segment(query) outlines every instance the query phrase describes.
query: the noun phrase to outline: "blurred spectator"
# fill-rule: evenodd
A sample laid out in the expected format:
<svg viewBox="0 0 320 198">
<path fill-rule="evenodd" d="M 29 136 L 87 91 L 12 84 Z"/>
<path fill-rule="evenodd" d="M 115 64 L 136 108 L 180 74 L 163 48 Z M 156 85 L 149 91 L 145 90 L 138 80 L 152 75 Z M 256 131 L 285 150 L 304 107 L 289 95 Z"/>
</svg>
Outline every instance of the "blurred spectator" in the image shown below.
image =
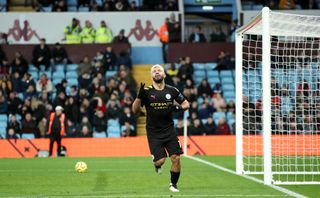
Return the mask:
<svg viewBox="0 0 320 198">
<path fill-rule="evenodd" d="M 231 133 L 229 125 L 226 123 L 225 118 L 221 117 L 220 116 L 219 121 L 217 128 L 217 134 L 222 135 L 230 135 Z"/>
<path fill-rule="evenodd" d="M 81 43 L 85 43 L 86 44 L 90 43 L 94 43 L 95 36 L 95 32 L 96 33 L 94 28 L 92 27 L 92 23 L 88 20 L 85 21 L 85 26 L 81 31 L 80 35 L 81 39 Z"/>
<path fill-rule="evenodd" d="M 88 126 L 82 126 L 80 132 L 79 137 L 82 138 L 82 137 L 85 138 L 92 137 L 90 129 L 89 130 Z"/>
<path fill-rule="evenodd" d="M 56 43 L 54 48 L 52 49 L 51 54 L 52 54 L 51 59 L 51 66 L 52 64 L 55 71 L 55 65 L 60 64 L 66 65 L 68 61 L 68 56 L 66 51 L 65 48 L 60 45 L 60 43 Z"/>
<path fill-rule="evenodd" d="M 131 1 L 129 4 L 128 11 L 138 11 L 138 8 L 136 4 L 136 1 Z"/>
<path fill-rule="evenodd" d="M 27 61 L 26 61 L 21 53 L 22 52 L 16 52 L 15 55 L 15 57 L 11 64 L 11 73 L 13 73 L 18 72 L 20 76 L 23 76 L 28 70 L 29 66 Z"/>
<path fill-rule="evenodd" d="M 192 113 L 196 113 L 197 116 L 198 114 L 198 105 L 197 101 L 191 101 L 191 104 L 189 110 L 189 114 L 192 115 Z"/>
<path fill-rule="evenodd" d="M 203 135 L 205 134 L 205 130 L 201 123 L 202 122 L 198 119 L 194 119 L 192 124 L 189 128 L 189 130 L 188 130 L 190 135 Z"/>
<path fill-rule="evenodd" d="M 90 0 L 77 0 L 77 9 L 79 9 L 79 7 L 83 6 L 84 7 L 88 7 L 90 4 Z"/>
<path fill-rule="evenodd" d="M 204 128 L 206 135 L 216 135 L 216 126 L 214 121 L 212 117 L 213 116 L 209 116 L 206 123 L 204 124 Z"/>
<path fill-rule="evenodd" d="M 116 70 L 116 67 L 117 57 L 112 48 L 112 46 L 108 46 L 107 45 L 106 50 L 104 54 L 105 60 L 105 65 L 108 71 L 111 70 Z"/>
<path fill-rule="evenodd" d="M 202 83 L 198 86 L 197 93 L 198 91 L 198 97 L 202 96 L 203 97 L 209 97 L 207 96 L 211 97 L 213 92 L 212 91 L 212 90 L 207 80 L 208 79 L 204 79 L 200 82 Z"/>
<path fill-rule="evenodd" d="M 226 104 L 225 99 L 220 95 L 222 94 L 216 94 L 216 95 L 214 103 L 214 107 L 216 110 L 216 111 L 220 112 L 225 111 L 226 107 Z"/>
<path fill-rule="evenodd" d="M 52 0 L 37 0 L 36 3 L 36 10 L 37 12 L 44 11 L 43 8 L 44 7 L 48 7 L 52 5 Z"/>
<path fill-rule="evenodd" d="M 236 110 L 235 109 L 235 105 L 234 101 L 229 101 L 229 103 L 228 103 L 226 108 L 227 112 L 232 112 L 234 115 Z"/>
<path fill-rule="evenodd" d="M 176 68 L 174 63 L 170 63 L 169 65 L 170 65 L 166 72 L 166 76 L 172 78 L 177 76 L 178 74 L 178 70 Z"/>
<path fill-rule="evenodd" d="M 133 90 L 132 91 L 136 89 L 137 85 L 136 81 L 133 76 L 132 72 L 128 71 L 130 70 L 125 69 L 121 69 L 119 73 L 120 80 L 124 81 L 126 84 L 129 90 Z"/>
<path fill-rule="evenodd" d="M 11 75 L 12 89 L 13 92 L 20 93 L 23 91 L 23 85 L 21 77 L 19 73 L 17 72 L 16 72 Z"/>
<path fill-rule="evenodd" d="M 121 50 L 120 55 L 118 59 L 118 64 L 119 66 L 123 65 L 128 69 L 131 71 L 132 69 L 132 64 L 130 56 L 126 51 L 122 51 Z"/>
<path fill-rule="evenodd" d="M 81 34 L 81 28 L 79 24 L 79 21 L 75 18 L 73 18 L 71 24 L 64 28 L 64 32 L 67 45 L 68 44 L 79 44 L 81 41 L 80 32 Z"/>
<path fill-rule="evenodd" d="M 213 88 L 213 93 L 214 95 L 212 96 L 216 97 L 217 94 L 222 94 L 223 92 L 222 91 L 222 87 L 220 83 L 216 83 L 214 87 Z"/>
<path fill-rule="evenodd" d="M 109 100 L 107 104 L 107 110 L 108 108 L 107 115 L 108 119 L 118 119 L 119 117 L 119 112 L 120 108 L 119 105 L 118 105 L 116 100 Z"/>
<path fill-rule="evenodd" d="M 32 63 L 33 63 L 35 67 L 37 67 L 40 72 L 40 65 L 44 65 L 47 71 L 50 65 L 50 59 L 51 55 L 49 47 L 45 44 L 46 40 L 43 38 L 41 39 L 40 40 L 40 45 L 36 45 L 34 48 L 32 53 L 33 55 Z"/>
<path fill-rule="evenodd" d="M 66 129 L 67 133 L 67 137 L 78 137 L 80 134 L 80 130 L 78 133 L 77 128 L 75 122 L 72 122 L 72 121 L 68 119 L 67 121 L 67 125 Z"/>
<path fill-rule="evenodd" d="M 9 76 L 3 75 L 4 76 L 0 76 L 0 90 L 2 90 L 6 97 L 12 90 L 12 83 L 10 79 L 9 80 Z"/>
<path fill-rule="evenodd" d="M 136 136 L 136 134 L 135 127 L 131 124 L 129 122 L 125 122 L 123 126 L 122 125 L 121 137 L 129 137 Z"/>
<path fill-rule="evenodd" d="M 114 5 L 113 0 L 105 0 L 103 3 L 102 7 L 102 11 L 113 11 L 114 9 Z"/>
<path fill-rule="evenodd" d="M 90 123 L 88 118 L 87 116 L 83 116 L 83 117 L 78 127 L 79 132 L 80 131 L 82 130 L 84 126 L 87 127 L 88 131 L 91 137 L 92 135 L 92 127 L 91 123 Z"/>
<path fill-rule="evenodd" d="M 55 99 L 53 101 L 53 106 L 54 108 L 58 106 L 60 106 L 64 108 L 65 106 L 66 98 L 66 94 L 63 92 L 61 92 L 57 94 Z"/>
<path fill-rule="evenodd" d="M 6 114 L 8 110 L 8 102 L 3 92 L 4 91 L 0 91 L 0 114 Z"/>
<path fill-rule="evenodd" d="M 78 78 L 79 87 L 82 88 L 86 89 L 90 86 L 92 79 L 90 74 L 86 73 L 85 73 L 80 76 Z"/>
<path fill-rule="evenodd" d="M 167 5 L 166 10 L 169 11 L 177 11 L 178 9 L 178 5 L 177 0 L 167 0 Z"/>
<path fill-rule="evenodd" d="M 95 43 L 111 43 L 113 38 L 112 30 L 107 26 L 105 21 L 101 21 L 100 23 L 100 27 L 96 30 L 95 41 Z"/>
<path fill-rule="evenodd" d="M 66 4 L 65 0 L 56 0 L 56 2 L 55 0 L 52 8 L 52 12 L 67 12 L 68 10 L 67 4 Z"/>
<path fill-rule="evenodd" d="M 176 18 L 174 13 L 173 12 L 170 16 L 168 24 L 169 39 L 169 43 L 174 43 L 181 42 L 181 26 L 179 21 L 176 21 Z"/>
<path fill-rule="evenodd" d="M 230 38 L 230 42 L 235 42 L 235 36 L 236 30 L 237 30 L 239 26 L 238 25 L 238 20 L 234 20 L 231 22 L 229 34 Z"/>
<path fill-rule="evenodd" d="M 295 1 L 293 0 L 279 0 L 279 8 L 282 9 L 294 9 L 296 8 Z"/>
<path fill-rule="evenodd" d="M 92 65 L 90 61 L 88 55 L 87 57 L 86 55 L 80 63 L 77 69 L 78 76 L 81 76 L 85 74 L 91 74 L 92 66 Z"/>
<path fill-rule="evenodd" d="M 56 92 L 58 95 L 61 91 L 62 92 L 66 94 L 66 91 L 68 83 L 66 79 L 62 79 L 60 83 L 59 81 L 58 85 L 57 83 L 55 87 L 56 88 Z"/>
<path fill-rule="evenodd" d="M 162 42 L 162 46 L 163 60 L 165 64 L 167 61 L 168 45 L 169 37 L 168 28 L 169 18 L 165 18 L 165 20 L 163 24 L 161 26 L 159 30 L 159 37 L 161 44 Z"/>
<path fill-rule="evenodd" d="M 189 79 L 187 79 L 186 82 L 185 86 L 183 90 L 183 93 L 188 100 L 189 101 L 193 101 L 197 100 L 197 89 L 194 85 L 192 81 Z"/>
<path fill-rule="evenodd" d="M 30 73 L 25 73 L 25 74 L 22 79 L 22 92 L 26 92 L 30 85 L 34 87 L 36 87 L 35 81 L 33 79 Z"/>
<path fill-rule="evenodd" d="M 21 133 L 24 134 L 34 134 L 35 137 L 38 137 L 38 130 L 37 126 L 36 121 L 33 120 L 32 117 L 31 113 L 26 113 L 26 114 L 23 120 L 22 119 L 21 129 Z"/>
<path fill-rule="evenodd" d="M 305 80 L 304 80 L 298 85 L 297 92 L 299 93 L 306 97 L 308 97 L 310 94 L 310 88 L 308 82 Z"/>
<path fill-rule="evenodd" d="M 16 114 L 20 113 L 22 105 L 22 101 L 21 100 L 17 95 L 15 92 L 10 92 L 8 100 L 8 114 Z"/>
<path fill-rule="evenodd" d="M 207 103 L 205 101 L 201 106 L 201 107 L 198 112 L 198 115 L 199 119 L 206 119 L 211 116 L 214 111 L 213 107 Z"/>
<path fill-rule="evenodd" d="M 13 128 L 9 128 L 9 129 L 6 135 L 6 139 L 18 139 L 19 138 L 17 133 Z"/>
<path fill-rule="evenodd" d="M 3 50 L 1 44 L 0 46 L 0 67 L 6 66 L 8 64 L 8 60 L 6 54 Z"/>
<path fill-rule="evenodd" d="M 193 33 L 189 36 L 189 42 L 192 43 L 197 43 L 206 42 L 206 40 L 205 36 L 202 32 L 201 26 L 198 26 L 194 27 Z"/>
<path fill-rule="evenodd" d="M 216 66 L 215 70 L 224 70 L 235 69 L 232 67 L 234 67 L 231 61 L 231 59 L 230 54 L 224 51 L 220 51 L 219 55 L 216 61 L 217 63 L 217 68 Z"/>
<path fill-rule="evenodd" d="M 16 116 L 15 114 L 11 114 L 9 117 L 9 120 L 7 126 L 7 131 L 8 133 L 9 129 L 13 129 L 16 134 L 19 134 L 21 130 L 20 122 L 18 121 L 17 120 Z"/>
<path fill-rule="evenodd" d="M 319 9 L 319 7 L 318 7 L 320 4 L 319 5 L 320 1 L 314 0 L 302 0 L 301 2 L 300 0 L 301 8 L 304 9 Z"/>
<path fill-rule="evenodd" d="M 123 112 L 121 116 L 120 117 L 119 121 L 120 125 L 125 125 L 125 122 L 127 122 L 135 128 L 136 124 L 136 119 L 134 115 L 133 115 L 130 107 L 125 107 Z"/>
<path fill-rule="evenodd" d="M 32 114 L 33 112 L 31 106 L 31 99 L 27 98 L 29 99 L 25 99 L 21 109 L 21 114 L 22 118 L 25 118 L 26 114 L 28 113 Z"/>
<path fill-rule="evenodd" d="M 95 114 L 93 118 L 93 123 L 92 123 L 94 134 L 93 133 L 94 137 L 96 132 L 97 133 L 101 135 L 103 134 L 103 137 L 106 137 L 107 124 L 107 120 L 105 115 L 102 111 L 98 110 Z"/>
<path fill-rule="evenodd" d="M 40 79 L 38 81 L 36 85 L 36 88 L 37 92 L 41 92 L 44 91 L 48 93 L 52 92 L 53 88 L 52 83 L 50 79 L 49 80 L 47 76 L 44 72 L 42 75 L 41 73 Z"/>
<path fill-rule="evenodd" d="M 128 38 L 125 36 L 125 30 L 123 29 L 121 29 L 118 35 L 114 37 L 112 43 L 125 43 L 129 44 Z"/>
<path fill-rule="evenodd" d="M 222 30 L 220 26 L 215 28 L 214 28 L 213 32 L 210 35 L 210 42 L 226 42 L 226 36 Z"/>
<path fill-rule="evenodd" d="M 188 79 L 192 79 L 194 70 L 193 65 L 191 62 L 191 61 L 190 57 L 186 57 L 185 59 L 182 58 L 180 63 L 181 65 L 178 72 L 178 77 L 179 77 L 181 81 L 185 82 L 187 78 Z"/>
<path fill-rule="evenodd" d="M 128 7 L 127 1 L 123 0 L 115 0 L 114 7 L 115 11 L 125 11 L 129 8 Z"/>
<path fill-rule="evenodd" d="M 103 67 L 103 63 L 102 61 L 98 61 L 93 64 L 92 72 L 92 76 L 95 77 L 99 74 L 102 74 L 100 75 L 105 76 L 106 70 L 104 66 Z"/>
<path fill-rule="evenodd" d="M 25 92 L 23 92 L 23 97 L 24 101 L 25 99 L 29 99 L 29 100 L 34 96 L 37 94 L 34 86 L 30 84 Z"/>
<path fill-rule="evenodd" d="M 79 119 L 79 107 L 77 101 L 72 97 L 70 97 L 66 100 L 65 111 L 66 116 L 68 119 L 69 120 L 74 123 L 78 121 Z"/>
<path fill-rule="evenodd" d="M 44 116 L 38 123 L 37 128 L 38 126 L 39 132 L 39 137 L 41 138 L 45 138 L 46 136 L 47 128 L 48 122 L 47 124 L 47 120 Z"/>
</svg>

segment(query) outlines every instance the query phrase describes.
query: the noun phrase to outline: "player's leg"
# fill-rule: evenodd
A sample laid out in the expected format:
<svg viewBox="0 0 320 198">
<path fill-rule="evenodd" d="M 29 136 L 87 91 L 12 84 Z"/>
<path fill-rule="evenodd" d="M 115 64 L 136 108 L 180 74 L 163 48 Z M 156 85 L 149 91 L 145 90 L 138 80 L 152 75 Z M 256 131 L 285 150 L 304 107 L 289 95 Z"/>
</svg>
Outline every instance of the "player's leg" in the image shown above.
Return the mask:
<svg viewBox="0 0 320 198">
<path fill-rule="evenodd" d="M 50 136 L 49 150 L 49 157 L 53 156 L 52 155 L 53 145 L 55 140 L 54 140 L 53 136 Z"/>
<path fill-rule="evenodd" d="M 56 138 L 57 144 L 57 156 L 61 156 L 61 136 L 57 136 Z"/>
<path fill-rule="evenodd" d="M 180 154 L 184 153 L 183 152 L 178 138 L 177 137 L 173 137 L 167 142 L 166 146 L 165 146 L 168 152 L 172 163 L 170 172 L 171 176 L 171 182 L 169 187 L 170 191 L 175 192 L 179 192 L 177 185 L 180 175 L 181 167 L 180 158 Z"/>
<path fill-rule="evenodd" d="M 151 154 L 152 154 L 154 166 L 155 166 L 155 171 L 159 174 L 163 173 L 162 172 L 162 166 L 165 162 L 166 156 L 167 158 L 167 154 L 165 150 L 165 149 L 161 140 L 150 140 L 149 138 L 149 146 Z"/>
</svg>

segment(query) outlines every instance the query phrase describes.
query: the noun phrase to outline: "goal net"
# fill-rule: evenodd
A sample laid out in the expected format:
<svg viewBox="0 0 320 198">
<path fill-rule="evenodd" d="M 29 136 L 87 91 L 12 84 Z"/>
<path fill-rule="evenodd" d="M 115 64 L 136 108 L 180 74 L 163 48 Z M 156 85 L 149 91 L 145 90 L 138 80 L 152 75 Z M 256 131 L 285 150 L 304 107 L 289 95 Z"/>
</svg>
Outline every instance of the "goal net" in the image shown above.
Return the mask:
<svg viewBox="0 0 320 198">
<path fill-rule="evenodd" d="M 320 184 L 320 16 L 309 16 L 288 14 L 271 11 L 265 7 L 260 14 L 247 25 L 238 30 L 236 40 L 236 89 L 237 113 L 236 117 L 237 139 L 237 173 L 242 174 L 263 174 L 265 184 Z"/>
</svg>

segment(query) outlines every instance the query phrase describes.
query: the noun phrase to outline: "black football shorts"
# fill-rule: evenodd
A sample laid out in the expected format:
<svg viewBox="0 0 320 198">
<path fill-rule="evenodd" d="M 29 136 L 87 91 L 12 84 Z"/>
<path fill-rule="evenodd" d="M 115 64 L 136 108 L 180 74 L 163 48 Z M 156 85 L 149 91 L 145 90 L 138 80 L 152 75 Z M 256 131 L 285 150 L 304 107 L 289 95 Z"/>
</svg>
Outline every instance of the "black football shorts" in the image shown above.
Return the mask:
<svg viewBox="0 0 320 198">
<path fill-rule="evenodd" d="M 175 131 L 173 131 L 175 135 L 171 135 L 167 138 L 162 139 L 152 138 L 148 138 L 149 145 L 150 151 L 152 155 L 154 163 L 156 161 L 157 161 L 162 158 L 167 158 L 165 157 L 171 156 L 175 154 L 179 155 L 183 153 L 180 142 L 178 138 L 175 134 Z"/>
</svg>

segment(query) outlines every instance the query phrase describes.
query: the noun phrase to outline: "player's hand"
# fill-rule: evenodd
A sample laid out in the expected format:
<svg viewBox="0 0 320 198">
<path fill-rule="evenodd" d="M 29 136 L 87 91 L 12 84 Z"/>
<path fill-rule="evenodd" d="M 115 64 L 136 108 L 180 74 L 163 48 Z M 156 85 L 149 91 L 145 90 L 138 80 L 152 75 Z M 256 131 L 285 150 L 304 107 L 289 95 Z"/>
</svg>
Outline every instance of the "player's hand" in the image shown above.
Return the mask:
<svg viewBox="0 0 320 198">
<path fill-rule="evenodd" d="M 145 93 L 145 90 L 144 89 L 145 83 L 140 83 L 140 87 L 137 98 L 142 99 Z"/>
<path fill-rule="evenodd" d="M 172 105 L 172 107 L 171 108 L 173 112 L 179 112 L 184 111 L 183 107 L 180 105 Z"/>
</svg>

